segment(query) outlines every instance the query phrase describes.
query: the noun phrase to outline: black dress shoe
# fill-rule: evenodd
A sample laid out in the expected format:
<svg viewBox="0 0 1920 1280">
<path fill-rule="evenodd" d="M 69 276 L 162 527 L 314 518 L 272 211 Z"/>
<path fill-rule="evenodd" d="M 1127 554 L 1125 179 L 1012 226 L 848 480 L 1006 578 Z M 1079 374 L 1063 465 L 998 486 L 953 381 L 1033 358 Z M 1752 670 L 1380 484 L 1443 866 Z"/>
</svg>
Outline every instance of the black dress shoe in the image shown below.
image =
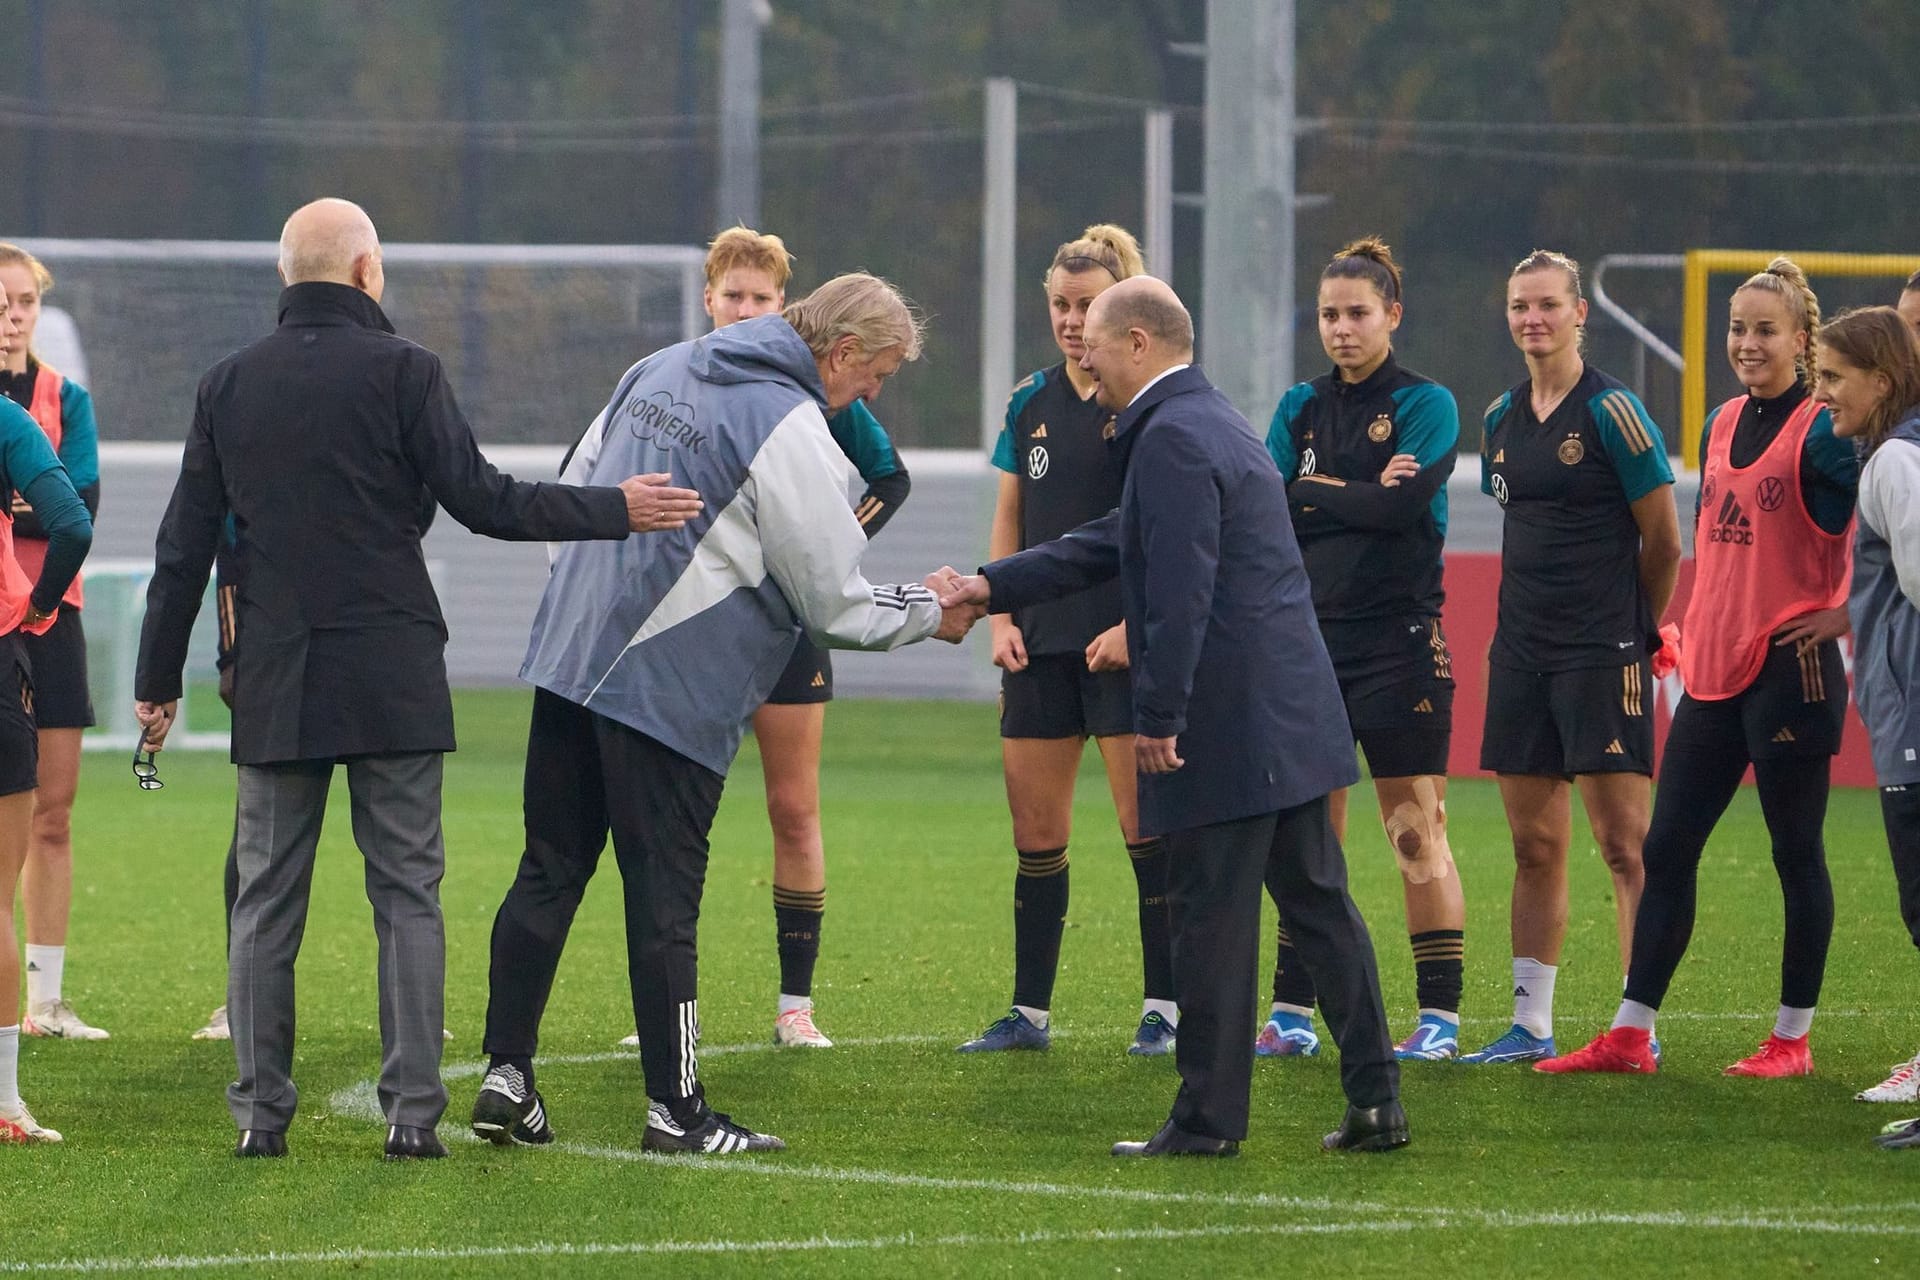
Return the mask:
<svg viewBox="0 0 1920 1280">
<path fill-rule="evenodd" d="M 1349 1105 L 1339 1128 L 1324 1137 L 1322 1145 L 1326 1151 L 1347 1150 L 1383 1152 L 1407 1145 L 1410 1139 L 1407 1117 L 1401 1104 L 1395 1099 L 1376 1106 L 1364 1108 Z"/>
<path fill-rule="evenodd" d="M 389 1129 L 385 1145 L 385 1158 L 389 1160 L 410 1159 L 432 1159 L 445 1158 L 449 1153 L 433 1129 L 393 1124 Z"/>
<path fill-rule="evenodd" d="M 1114 1145 L 1111 1152 L 1115 1156 L 1144 1156 L 1181 1155 L 1225 1157 L 1238 1155 L 1238 1141 L 1196 1134 L 1180 1129 L 1170 1121 L 1157 1134 L 1143 1142 L 1121 1142 Z"/>
<path fill-rule="evenodd" d="M 277 1158 L 286 1156 L 287 1148 L 284 1133 L 257 1129 L 241 1130 L 234 1152 L 235 1156 L 241 1158 Z"/>
</svg>

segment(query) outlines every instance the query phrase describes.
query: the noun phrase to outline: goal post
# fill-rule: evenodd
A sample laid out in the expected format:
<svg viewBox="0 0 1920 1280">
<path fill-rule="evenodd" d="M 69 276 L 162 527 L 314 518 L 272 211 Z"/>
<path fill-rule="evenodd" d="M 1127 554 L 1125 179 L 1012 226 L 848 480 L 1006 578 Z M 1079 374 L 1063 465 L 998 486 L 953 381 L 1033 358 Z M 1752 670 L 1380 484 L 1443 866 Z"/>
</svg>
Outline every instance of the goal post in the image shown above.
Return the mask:
<svg viewBox="0 0 1920 1280">
<path fill-rule="evenodd" d="M 1811 279 L 1824 276 L 1905 278 L 1920 268 L 1920 255 L 1887 253 L 1857 253 L 1822 251 L 1798 252 L 1703 248 L 1686 251 L 1683 263 L 1681 446 L 1686 466 L 1697 470 L 1700 462 L 1699 449 L 1707 409 L 1708 285 L 1710 275 L 1725 273 L 1750 274 L 1763 270 L 1774 257 L 1789 256 Z"/>
</svg>

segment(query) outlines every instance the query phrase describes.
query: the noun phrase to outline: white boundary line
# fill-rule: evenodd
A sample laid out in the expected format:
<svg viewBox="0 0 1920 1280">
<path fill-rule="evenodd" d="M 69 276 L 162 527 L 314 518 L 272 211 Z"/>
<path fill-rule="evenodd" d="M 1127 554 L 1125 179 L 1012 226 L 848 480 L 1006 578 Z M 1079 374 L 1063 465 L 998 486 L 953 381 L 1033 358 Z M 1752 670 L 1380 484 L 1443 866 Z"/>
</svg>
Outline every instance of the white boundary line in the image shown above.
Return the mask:
<svg viewBox="0 0 1920 1280">
<path fill-rule="evenodd" d="M 375 1081 L 368 1079 L 335 1090 L 327 1099 L 331 1112 L 342 1117 L 383 1124 Z M 951 1043 L 953 1036 L 921 1033 L 860 1038 L 842 1038 L 835 1041 L 837 1047 L 854 1048 Z M 541 1066 L 578 1065 L 617 1061 L 638 1061 L 637 1049 L 627 1048 L 613 1051 L 540 1057 Z M 1694 1012 L 1682 1010 L 1662 1015 L 1662 1022 L 1699 1022 L 1764 1021 L 1764 1014 L 1737 1012 Z M 780 1048 L 769 1040 L 699 1048 L 699 1056 L 705 1058 L 736 1054 L 768 1052 Z M 448 1082 L 484 1076 L 484 1061 L 455 1062 L 442 1068 L 442 1078 Z M 1877 1013 L 1856 1009 L 1820 1010 L 1818 1018 L 1903 1017 L 1893 1010 Z M 1491 1017 L 1463 1018 L 1462 1026 L 1504 1026 L 1508 1019 Z M 1107 1031 L 1123 1033 L 1128 1027 L 1080 1028 L 1076 1034 L 1090 1036 Z M 1063 1028 L 1052 1032 L 1057 1039 L 1073 1035 L 1077 1032 Z"/>
<path fill-rule="evenodd" d="M 669 1241 L 597 1243 L 544 1242 L 516 1245 L 379 1250 L 362 1248 L 221 1255 L 78 1258 L 45 1262 L 0 1262 L 0 1274 L 89 1274 L 137 1271 L 304 1265 L 361 1265 L 372 1262 L 490 1260 L 517 1258 L 595 1257 L 871 1251 L 898 1249 L 962 1248 L 1155 1241 L 1166 1242 L 1256 1236 L 1303 1236 L 1403 1232 L 1460 1219 L 1500 1230 L 1563 1229 L 1568 1227 L 1631 1226 L 1692 1230 L 1769 1231 L 1884 1237 L 1920 1237 L 1920 1224 L 1856 1224 L 1773 1215 L 1692 1215 L 1681 1213 L 1560 1213 L 1524 1214 L 1500 1211 L 1430 1210 L 1410 1217 L 1310 1223 L 1258 1223 L 1185 1228 L 1095 1229 L 1076 1231 L 1036 1231 L 1005 1235 L 952 1234 L 926 1237 L 912 1234 L 844 1239 L 821 1236 L 794 1239 Z"/>
<path fill-rule="evenodd" d="M 1822 1217 L 1803 1217 L 1798 1209 L 1700 1213 L 1484 1210 L 1470 1207 L 1392 1206 L 1353 1200 L 1251 1193 L 1188 1192 L 1107 1186 L 942 1177 L 875 1170 L 789 1164 L 773 1160 L 665 1156 L 618 1147 L 557 1143 L 554 1149 L 568 1154 L 696 1172 L 787 1178 L 911 1189 L 1252 1209 L 1369 1214 L 1366 1219 L 1318 1222 L 1226 1224 L 1182 1229 L 1150 1228 L 923 1236 L 913 1233 L 857 1238 L 729 1239 L 610 1242 L 539 1241 L 528 1244 L 380 1250 L 363 1248 L 235 1254 L 75 1258 L 42 1262 L 0 1261 L 0 1274 L 88 1274 L 297 1265 L 332 1266 L 393 1262 L 843 1252 L 1131 1242 L 1386 1233 L 1465 1224 L 1505 1231 L 1599 1227 L 1793 1233 L 1871 1237 L 1920 1237 L 1920 1221 L 1862 1222 L 1841 1219 L 1890 1213 L 1911 1218 L 1919 1202 L 1826 1207 Z M 329 1100 L 335 1114 L 356 1119 L 379 1119 L 371 1080 L 337 1090 Z M 949 1038 L 924 1034 L 842 1040 L 845 1047 L 937 1043 Z M 635 1053 L 624 1051 L 550 1056 L 548 1066 L 632 1060 Z M 442 1071 L 449 1081 L 480 1076 L 483 1063 L 456 1063 Z M 770 1050 L 769 1043 L 709 1047 L 707 1056 Z M 1834 1016 L 1858 1016 L 1860 1011 L 1836 1011 Z M 1700 1018 L 1747 1016 L 1704 1014 Z"/>
</svg>

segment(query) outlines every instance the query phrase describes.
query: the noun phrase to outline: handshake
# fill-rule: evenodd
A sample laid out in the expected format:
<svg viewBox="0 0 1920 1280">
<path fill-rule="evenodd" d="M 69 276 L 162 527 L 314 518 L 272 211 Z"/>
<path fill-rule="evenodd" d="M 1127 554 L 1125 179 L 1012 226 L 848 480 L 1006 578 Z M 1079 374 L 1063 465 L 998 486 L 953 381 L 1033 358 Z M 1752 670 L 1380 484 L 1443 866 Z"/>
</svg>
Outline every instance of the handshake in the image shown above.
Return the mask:
<svg viewBox="0 0 1920 1280">
<path fill-rule="evenodd" d="M 962 575 L 950 566 L 943 566 L 924 580 L 923 585 L 936 596 L 942 610 L 942 620 L 932 637 L 956 644 L 962 641 L 975 622 L 987 614 L 990 595 L 989 583 L 983 575 Z"/>
</svg>

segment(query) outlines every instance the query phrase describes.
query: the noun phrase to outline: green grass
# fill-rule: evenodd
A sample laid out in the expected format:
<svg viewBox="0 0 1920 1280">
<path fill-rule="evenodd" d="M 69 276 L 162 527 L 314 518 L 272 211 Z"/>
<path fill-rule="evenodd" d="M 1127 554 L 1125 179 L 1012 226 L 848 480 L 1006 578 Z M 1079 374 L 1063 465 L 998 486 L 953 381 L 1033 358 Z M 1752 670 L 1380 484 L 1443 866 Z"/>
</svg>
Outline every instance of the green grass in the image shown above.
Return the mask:
<svg viewBox="0 0 1920 1280">
<path fill-rule="evenodd" d="M 1404 1078 L 1415 1143 L 1392 1157 L 1323 1157 L 1316 1141 L 1340 1116 L 1336 1055 L 1258 1064 L 1251 1135 L 1238 1161 L 1115 1162 L 1107 1144 L 1157 1128 L 1175 1087 L 1172 1063 L 1123 1055 L 1139 1006 L 1132 882 L 1092 759 L 1079 791 L 1073 903 L 1054 1015 L 1060 1037 L 1049 1054 L 961 1058 L 951 1048 L 1004 1009 L 1009 987 L 1011 850 L 990 707 L 842 702 L 830 711 L 823 787 L 831 889 L 816 999 L 832 1052 L 766 1052 L 776 985 L 768 836 L 752 743 L 735 768 L 716 828 L 702 931 L 704 1078 L 717 1105 L 789 1140 L 785 1155 L 732 1162 L 636 1159 L 643 1102 L 637 1065 L 611 1053 L 631 1018 L 612 858 L 581 911 L 546 1019 L 541 1080 L 561 1141 L 555 1149 L 501 1151 L 463 1139 L 483 1023 L 489 923 L 517 860 L 525 696 L 490 692 L 460 698 L 461 750 L 447 769 L 449 987 L 450 1161 L 393 1167 L 377 1159 L 382 1130 L 350 1101 L 378 1069 L 372 939 L 342 793 L 327 829 L 300 968 L 299 1113 L 286 1162 L 235 1162 L 223 1090 L 234 1068 L 228 1046 L 187 1040 L 225 990 L 219 884 L 231 813 L 232 769 L 218 756 L 165 755 L 163 792 L 138 793 L 119 754 L 88 756 L 75 828 L 80 865 L 67 993 L 114 1037 L 104 1044 L 25 1043 L 22 1082 L 41 1119 L 69 1134 L 61 1148 L 0 1149 L 0 1217 L 9 1227 L 0 1272 L 30 1263 L 372 1251 L 372 1256 L 273 1261 L 269 1273 L 620 1274 L 653 1262 L 693 1277 L 772 1265 L 783 1274 L 1419 1274 L 1913 1274 L 1920 1156 L 1879 1153 L 1867 1138 L 1896 1112 L 1849 1100 L 1914 1048 L 1913 956 L 1899 923 L 1874 796 L 1836 792 L 1827 829 L 1839 911 L 1810 1080 L 1728 1081 L 1718 1072 L 1766 1034 L 1776 996 L 1780 904 L 1755 801 L 1743 793 L 1708 853 L 1698 931 L 1661 1026 L 1668 1064 L 1655 1079 L 1545 1078 L 1524 1070 L 1416 1064 Z M 1510 857 L 1493 787 L 1465 780 L 1451 792 L 1452 833 L 1470 904 L 1466 1039 L 1480 1041 L 1505 1028 Z M 1604 1027 L 1620 989 L 1607 876 L 1578 825 L 1571 927 L 1557 1005 L 1563 1046 Z M 1376 829 L 1352 840 L 1355 893 L 1374 930 L 1395 1029 L 1409 1025 L 1413 997 L 1396 874 Z M 806 1240 L 809 1251 L 751 1249 L 756 1243 Z"/>
</svg>

